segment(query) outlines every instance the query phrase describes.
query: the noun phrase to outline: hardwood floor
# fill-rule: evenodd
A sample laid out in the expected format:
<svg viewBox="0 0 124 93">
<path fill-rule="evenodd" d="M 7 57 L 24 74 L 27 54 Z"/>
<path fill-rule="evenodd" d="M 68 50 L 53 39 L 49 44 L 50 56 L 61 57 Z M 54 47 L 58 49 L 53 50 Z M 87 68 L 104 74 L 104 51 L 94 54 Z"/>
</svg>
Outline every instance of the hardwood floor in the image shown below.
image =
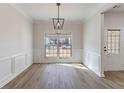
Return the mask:
<svg viewBox="0 0 124 93">
<path fill-rule="evenodd" d="M 105 74 L 107 79 L 112 81 L 119 85 L 123 88 L 124 88 L 124 71 L 109 71 L 105 72 Z"/>
<path fill-rule="evenodd" d="M 95 74 L 87 68 L 81 64 L 34 64 L 25 71 L 13 80 L 3 87 L 5 89 L 97 89 L 116 88 L 124 88 L 124 78 L 122 78 L 121 77 L 121 82 L 115 82 L 113 81 L 118 81 L 120 79 L 119 76 L 123 76 L 124 77 L 124 72 L 120 72 L 117 76 L 116 73 L 117 72 L 109 73 L 111 72 L 106 72 L 106 78 L 100 78 Z M 115 77 L 111 78 L 111 76 L 115 75 Z M 118 77 L 118 80 L 117 79 Z"/>
</svg>

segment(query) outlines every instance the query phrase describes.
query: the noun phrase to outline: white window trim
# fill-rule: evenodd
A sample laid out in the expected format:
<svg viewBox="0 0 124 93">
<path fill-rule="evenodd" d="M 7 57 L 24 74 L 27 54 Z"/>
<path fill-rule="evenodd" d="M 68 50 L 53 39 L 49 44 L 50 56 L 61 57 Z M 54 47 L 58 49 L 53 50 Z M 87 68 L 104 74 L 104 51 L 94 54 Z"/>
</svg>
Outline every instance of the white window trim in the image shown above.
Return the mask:
<svg viewBox="0 0 124 93">
<path fill-rule="evenodd" d="M 55 58 L 61 58 L 59 59 L 64 58 L 65 59 L 72 58 L 72 34 L 70 33 L 62 33 L 59 35 L 69 35 L 70 34 L 71 41 L 69 42 L 71 42 L 70 55 L 69 57 L 60 57 L 59 54 L 59 47 L 57 47 L 57 53 L 58 51 L 57 56 L 51 56 L 53 57 L 49 56 L 51 57 L 46 56 L 46 36 L 47 34 L 50 35 L 58 35 L 56 33 L 44 33 L 44 57 L 47 58 L 52 58 L 50 59 Z"/>
</svg>

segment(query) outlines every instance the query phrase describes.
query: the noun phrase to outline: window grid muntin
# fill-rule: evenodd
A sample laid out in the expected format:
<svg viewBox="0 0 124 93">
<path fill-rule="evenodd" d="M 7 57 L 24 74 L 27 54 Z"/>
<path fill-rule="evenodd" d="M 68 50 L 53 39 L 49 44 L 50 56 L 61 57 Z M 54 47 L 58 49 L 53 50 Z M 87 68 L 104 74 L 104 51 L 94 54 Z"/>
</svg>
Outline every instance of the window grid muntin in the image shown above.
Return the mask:
<svg viewBox="0 0 124 93">
<path fill-rule="evenodd" d="M 110 54 L 119 54 L 120 52 L 120 29 L 108 29 L 107 34 L 107 53 Z"/>
<path fill-rule="evenodd" d="M 55 48 L 53 44 L 51 44 L 50 48 L 47 48 L 47 44 L 46 44 L 47 39 L 49 39 L 49 37 L 52 37 L 53 40 L 53 37 L 52 36 L 49 36 L 45 34 L 45 55 L 46 57 L 57 57 L 57 53 L 56 52 L 57 51 L 57 47 Z M 57 39 L 57 37 L 54 37 L 54 39 Z M 48 51 L 46 52 L 46 51 Z M 47 53 L 47 52 L 49 52 Z"/>
<path fill-rule="evenodd" d="M 55 34 L 45 33 L 45 57 L 63 57 L 63 58 L 66 57 L 67 58 L 72 56 L 72 37 L 71 33 L 67 34 L 69 33 L 64 33 L 60 35 Z M 46 42 L 46 38 L 50 36 L 49 35 L 53 36 L 54 38 L 54 36 L 57 37 L 57 52 L 55 55 L 54 51 L 52 54 L 52 52 L 46 53 L 47 49 L 46 46 L 47 48 Z M 64 37 L 68 37 L 68 40 L 70 37 L 70 42 L 69 40 L 70 44 L 70 52 L 67 52 L 67 49 L 62 51 L 62 53 L 59 52 L 61 51 L 59 46 L 58 43 L 61 36 Z M 66 52 L 65 53 L 65 51 L 66 51 Z M 49 55 L 50 55 L 51 56 L 49 56 Z M 61 56 L 61 55 L 62 55 L 63 56 Z"/>
</svg>

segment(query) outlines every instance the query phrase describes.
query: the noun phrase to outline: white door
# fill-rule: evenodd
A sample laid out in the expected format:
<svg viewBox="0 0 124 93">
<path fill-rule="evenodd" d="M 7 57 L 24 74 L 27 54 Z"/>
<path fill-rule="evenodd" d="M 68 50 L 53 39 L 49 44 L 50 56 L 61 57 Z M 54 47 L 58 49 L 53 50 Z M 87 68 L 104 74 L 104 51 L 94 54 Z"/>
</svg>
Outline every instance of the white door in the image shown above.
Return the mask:
<svg viewBox="0 0 124 93">
<path fill-rule="evenodd" d="M 107 29 L 105 30 L 104 43 L 104 61 L 105 65 L 104 63 L 104 69 L 108 71 L 114 70 L 118 70 L 118 67 L 120 67 L 118 63 L 119 62 L 121 61 L 120 50 L 120 45 L 121 31 L 120 29 Z"/>
</svg>

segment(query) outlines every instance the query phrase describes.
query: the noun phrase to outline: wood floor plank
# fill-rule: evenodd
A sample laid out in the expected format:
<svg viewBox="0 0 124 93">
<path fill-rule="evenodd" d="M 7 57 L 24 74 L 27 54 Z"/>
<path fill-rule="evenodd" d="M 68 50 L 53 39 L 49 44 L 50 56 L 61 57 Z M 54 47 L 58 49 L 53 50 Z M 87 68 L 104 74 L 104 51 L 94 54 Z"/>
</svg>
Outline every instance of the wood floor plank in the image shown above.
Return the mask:
<svg viewBox="0 0 124 93">
<path fill-rule="evenodd" d="M 81 64 L 34 64 L 25 71 L 13 80 L 3 87 L 3 89 L 103 89 L 120 88 L 124 88 L 124 73 L 123 71 L 117 72 L 105 72 L 106 78 L 101 78 L 99 77 L 90 70 Z"/>
</svg>

